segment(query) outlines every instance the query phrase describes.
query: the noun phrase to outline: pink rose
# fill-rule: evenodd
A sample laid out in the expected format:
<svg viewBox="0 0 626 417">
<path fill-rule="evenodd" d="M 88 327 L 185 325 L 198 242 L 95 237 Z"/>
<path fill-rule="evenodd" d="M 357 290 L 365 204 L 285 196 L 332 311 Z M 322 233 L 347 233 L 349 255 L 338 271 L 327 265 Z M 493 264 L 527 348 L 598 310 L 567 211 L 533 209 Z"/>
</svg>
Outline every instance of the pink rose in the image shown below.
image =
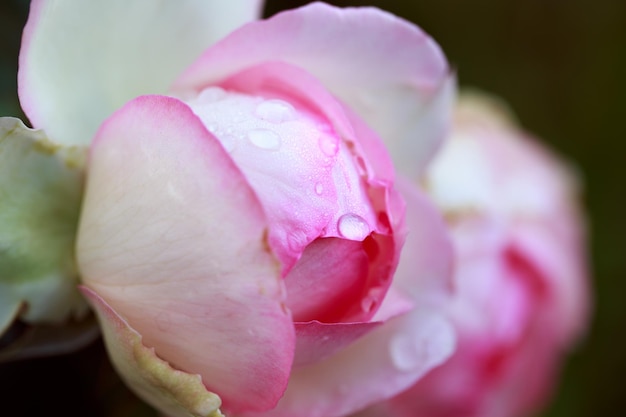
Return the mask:
<svg viewBox="0 0 626 417">
<path fill-rule="evenodd" d="M 31 122 L 62 144 L 92 144 L 76 252 L 85 292 L 99 316 L 109 353 L 121 376 L 142 397 L 168 415 L 221 415 L 220 406 L 230 415 L 263 416 L 342 416 L 401 392 L 450 355 L 455 341 L 450 323 L 432 307 L 449 291 L 451 249 L 437 211 L 412 187 L 405 204 L 419 230 L 410 228 L 407 243 L 414 253 L 411 273 L 391 282 L 406 234 L 404 222 L 405 203 L 394 186 L 396 178 L 385 144 L 398 164 L 412 167 L 404 173 L 416 179 L 444 135 L 455 84 L 440 48 L 416 26 L 374 8 L 340 9 L 317 3 L 243 26 L 199 53 L 234 27 L 253 17 L 260 6 L 255 2 L 133 2 L 121 1 L 67 3 L 33 1 L 20 59 L 20 97 Z"/>
<path fill-rule="evenodd" d="M 548 398 L 563 356 L 584 330 L 587 323 L 589 305 L 584 246 L 584 228 L 577 201 L 578 185 L 569 168 L 514 125 L 498 102 L 484 97 L 469 95 L 461 99 L 456 111 L 455 128 L 445 148 L 435 159 L 426 176 L 427 187 L 446 218 L 456 251 L 455 294 L 446 307 L 448 317 L 453 321 L 458 332 L 458 345 L 455 354 L 443 365 L 433 370 L 410 389 L 387 402 L 369 410 L 360 416 L 433 417 L 505 417 L 524 416 L 540 407 Z"/>
</svg>

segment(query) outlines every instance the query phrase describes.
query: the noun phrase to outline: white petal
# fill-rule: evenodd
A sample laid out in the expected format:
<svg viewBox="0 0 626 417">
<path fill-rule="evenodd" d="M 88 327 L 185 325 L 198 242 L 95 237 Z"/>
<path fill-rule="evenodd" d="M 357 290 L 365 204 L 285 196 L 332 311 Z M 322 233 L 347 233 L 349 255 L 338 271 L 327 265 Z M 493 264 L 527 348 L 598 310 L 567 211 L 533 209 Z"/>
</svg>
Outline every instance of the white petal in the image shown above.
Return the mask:
<svg viewBox="0 0 626 417">
<path fill-rule="evenodd" d="M 18 78 L 21 105 L 34 127 L 44 128 L 55 142 L 67 144 L 88 144 L 102 121 L 128 100 L 142 94 L 165 92 L 174 78 L 206 48 L 238 26 L 257 17 L 262 3 L 258 0 L 204 1 L 198 0 L 142 0 L 68 1 L 41 0 L 32 2 L 29 18 L 23 37 Z"/>
</svg>

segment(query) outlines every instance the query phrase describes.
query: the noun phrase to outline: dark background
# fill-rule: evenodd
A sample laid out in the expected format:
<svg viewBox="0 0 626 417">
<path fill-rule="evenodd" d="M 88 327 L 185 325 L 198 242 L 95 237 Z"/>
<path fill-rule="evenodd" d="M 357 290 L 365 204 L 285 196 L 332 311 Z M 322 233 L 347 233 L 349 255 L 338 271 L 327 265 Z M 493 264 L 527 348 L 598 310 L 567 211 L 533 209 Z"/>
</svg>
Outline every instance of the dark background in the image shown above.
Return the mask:
<svg viewBox="0 0 626 417">
<path fill-rule="evenodd" d="M 578 166 L 585 181 L 585 205 L 589 214 L 591 242 L 592 276 L 595 298 L 594 316 L 588 337 L 570 357 L 555 398 L 542 417 L 606 417 L 622 415 L 626 398 L 626 223 L 623 205 L 626 194 L 626 126 L 626 1 L 618 0 L 424 0 L 420 1 L 391 0 L 387 1 L 333 1 L 329 3 L 342 6 L 375 5 L 417 23 L 440 43 L 458 74 L 461 86 L 473 86 L 498 95 L 508 101 L 525 127 Z M 153 412 L 127 391 L 112 372 L 100 343 L 96 342 L 78 354 L 0 365 L 0 414 L 14 416 L 54 415 L 107 417 L 153 416 Z M 21 31 L 27 15 L 28 2 L 24 0 L 3 0 L 0 4 L 0 115 L 22 116 L 16 98 L 16 71 Z M 307 3 L 303 1 L 268 0 L 265 15 Z"/>
</svg>

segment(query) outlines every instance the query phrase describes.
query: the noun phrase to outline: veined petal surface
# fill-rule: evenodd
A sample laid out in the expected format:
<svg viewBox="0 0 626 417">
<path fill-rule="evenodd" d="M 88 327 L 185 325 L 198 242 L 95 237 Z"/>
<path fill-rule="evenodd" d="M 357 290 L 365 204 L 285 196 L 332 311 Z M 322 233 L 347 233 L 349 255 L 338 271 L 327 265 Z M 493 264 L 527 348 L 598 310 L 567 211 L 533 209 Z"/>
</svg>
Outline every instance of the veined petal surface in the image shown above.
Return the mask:
<svg viewBox="0 0 626 417">
<path fill-rule="evenodd" d="M 244 177 L 218 141 L 183 102 L 164 96 L 144 96 L 131 101 L 104 123 L 98 133 L 91 151 L 86 191 L 78 237 L 78 261 L 85 284 L 102 298 L 143 337 L 143 343 L 177 369 L 200 374 L 206 387 L 220 396 L 228 412 L 263 411 L 272 408 L 283 393 L 288 379 L 295 347 L 295 333 L 290 313 L 285 306 L 285 295 L 278 264 L 267 244 L 267 222 L 259 202 Z"/>
</svg>

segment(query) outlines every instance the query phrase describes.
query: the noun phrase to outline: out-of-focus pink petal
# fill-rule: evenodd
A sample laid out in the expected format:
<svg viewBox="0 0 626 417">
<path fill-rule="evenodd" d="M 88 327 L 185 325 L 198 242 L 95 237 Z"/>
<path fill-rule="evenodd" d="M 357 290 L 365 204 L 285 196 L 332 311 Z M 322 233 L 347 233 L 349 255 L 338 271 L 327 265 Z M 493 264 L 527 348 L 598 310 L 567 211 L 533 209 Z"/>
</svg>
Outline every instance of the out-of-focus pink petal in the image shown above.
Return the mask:
<svg viewBox="0 0 626 417">
<path fill-rule="evenodd" d="M 336 417 L 343 416 L 394 395 L 407 388 L 428 371 L 443 362 L 451 353 L 454 347 L 454 332 L 449 322 L 440 315 L 431 311 L 415 310 L 409 313 L 392 318 L 383 325 L 376 328 L 335 354 L 319 362 L 305 366 L 294 368 L 287 391 L 275 409 L 263 414 L 263 417 Z M 246 417 L 258 415 L 253 413 L 245 413 Z"/>
<path fill-rule="evenodd" d="M 522 132 L 513 122 L 499 102 L 489 98 L 468 94 L 460 98 L 455 117 L 455 127 L 445 147 L 433 162 L 427 176 L 428 188 L 436 202 L 445 210 L 458 213 L 477 212 L 488 215 L 532 219 L 550 217 L 552 226 L 558 234 L 565 229 L 570 231 L 579 228 L 580 217 L 572 221 L 572 203 L 578 193 L 578 184 L 569 167 Z M 563 219 L 571 220 L 562 227 Z"/>
<path fill-rule="evenodd" d="M 540 269 L 517 248 L 507 247 L 509 236 L 504 228 L 495 223 L 479 219 L 472 221 L 466 219 L 462 227 L 455 227 L 459 253 L 458 263 L 463 266 L 456 271 L 457 296 L 447 307 L 459 334 L 459 347 L 451 359 L 430 373 L 413 387 L 389 402 L 390 414 L 405 417 L 420 415 L 439 417 L 458 415 L 477 417 L 508 415 L 522 415 L 538 407 L 538 403 L 548 392 L 555 367 L 553 362 L 559 349 L 559 332 L 555 332 L 550 310 L 553 301 L 545 289 L 545 278 Z"/>
<path fill-rule="evenodd" d="M 542 283 L 547 287 L 545 296 L 550 300 L 545 307 L 551 310 L 550 316 L 553 321 L 553 332 L 552 337 L 559 340 L 559 344 L 565 346 L 581 337 L 588 327 L 591 307 L 589 283 L 586 278 L 588 274 L 585 256 L 580 237 L 569 240 L 563 240 L 551 230 L 550 225 L 539 222 L 538 224 L 529 224 L 515 231 L 512 244 L 530 262 L 537 268 L 542 277 Z"/>
<path fill-rule="evenodd" d="M 458 332 L 458 349 L 446 363 L 432 371 L 411 388 L 388 402 L 371 409 L 359 417 L 377 415 L 447 417 L 451 416 L 484 417 L 531 415 L 544 403 L 550 392 L 563 354 L 584 328 L 588 311 L 588 287 L 584 280 L 585 264 L 583 223 L 576 202 L 576 181 L 560 161 L 524 135 L 510 120 L 499 103 L 484 96 L 470 94 L 462 98 L 457 109 L 455 130 L 443 152 L 438 155 L 428 173 L 426 184 L 444 213 L 455 245 L 455 295 L 445 307 Z"/>
<path fill-rule="evenodd" d="M 411 299 L 430 305 L 447 300 L 453 289 L 454 251 L 447 227 L 441 214 L 431 201 L 427 198 L 419 188 L 410 181 L 400 176 L 396 182 L 396 186 L 404 198 L 406 205 L 406 224 L 407 234 L 396 273 L 394 277 L 393 288 L 402 293 L 409 295 Z"/>
<path fill-rule="evenodd" d="M 48 0 L 31 1 L 31 8 L 22 43 L 18 80 L 21 105 L 34 127 L 44 129 L 55 142 L 72 145 L 89 143 L 101 122 L 129 99 L 147 93 L 165 93 L 172 80 L 206 48 L 238 26 L 258 17 L 261 7 L 261 0 L 200 1 L 184 0 L 172 2 L 146 0 L 129 2 L 121 0 L 67 2 Z"/>
<path fill-rule="evenodd" d="M 220 411 L 221 401 L 219 397 L 205 388 L 200 375 L 187 373 L 173 368 L 168 363 L 157 356 L 154 350 L 143 345 L 141 335 L 134 329 L 96 293 L 83 286 L 82 291 L 91 303 L 98 316 L 102 330 L 106 346 L 113 364 L 122 377 L 142 399 L 159 408 L 160 411 L 172 416 L 200 415 L 210 417 L 223 417 Z"/>
<path fill-rule="evenodd" d="M 201 374 L 206 386 L 220 395 L 226 408 L 233 412 L 269 409 L 278 401 L 287 383 L 295 346 L 293 323 L 284 303 L 284 291 L 278 264 L 267 247 L 267 222 L 259 202 L 243 176 L 218 141 L 186 105 L 176 99 L 160 96 L 144 96 L 131 101 L 104 123 L 98 133 L 91 152 L 86 192 L 79 231 L 77 250 L 79 264 L 85 284 L 95 291 L 133 327 L 142 334 L 145 345 L 155 348 L 157 354 L 178 369 Z"/>
<path fill-rule="evenodd" d="M 431 38 L 415 26 L 390 14 L 374 8 L 338 9 L 319 2 L 307 6 L 278 14 L 270 19 L 249 24 L 236 31 L 210 49 L 173 84 L 173 91 L 182 94 L 186 91 L 199 90 L 245 68 L 267 61 L 282 61 L 302 67 L 322 82 L 329 91 L 365 120 L 386 142 L 398 159 L 411 162 L 403 165 L 413 173 L 422 171 L 424 164 L 445 134 L 450 109 L 447 104 L 453 95 L 447 63 L 440 49 Z"/>
</svg>

